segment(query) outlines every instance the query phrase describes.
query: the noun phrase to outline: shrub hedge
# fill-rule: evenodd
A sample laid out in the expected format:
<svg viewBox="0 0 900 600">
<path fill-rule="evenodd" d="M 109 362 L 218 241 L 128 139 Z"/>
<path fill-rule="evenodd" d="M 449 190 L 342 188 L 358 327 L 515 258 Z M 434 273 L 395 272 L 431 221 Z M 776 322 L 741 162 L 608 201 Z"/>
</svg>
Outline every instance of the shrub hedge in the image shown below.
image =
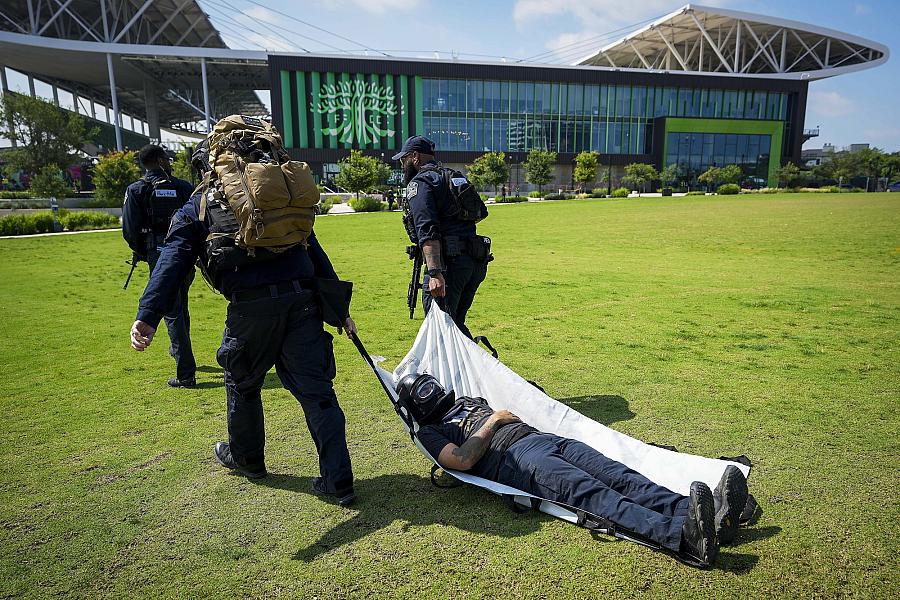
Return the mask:
<svg viewBox="0 0 900 600">
<path fill-rule="evenodd" d="M 510 203 L 527 202 L 528 198 L 526 196 L 516 195 L 510 195 L 506 196 L 500 195 L 495 198 L 495 203 Z"/>
<path fill-rule="evenodd" d="M 330 210 L 334 204 L 334 199 L 331 197 L 325 197 L 320 199 L 320 201 L 317 206 L 317 214 L 327 214 Z"/>
<path fill-rule="evenodd" d="M 118 217 L 106 213 L 100 212 L 78 211 L 80 212 L 72 212 L 64 216 L 60 219 L 62 224 L 67 231 L 78 231 L 96 229 L 102 229 L 115 228 L 119 226 L 120 222 Z"/>
<path fill-rule="evenodd" d="M 627 188 L 621 187 L 613 190 L 612 195 L 613 198 L 627 198 L 631 191 Z"/>
<path fill-rule="evenodd" d="M 34 197 L 33 193 L 26 191 L 18 191 L 0 190 L 0 199 L 8 199 L 12 200 L 23 199 L 30 199 Z"/>
<path fill-rule="evenodd" d="M 0 218 L 0 235 L 6 236 L 17 235 L 27 235 L 53 232 L 53 217 L 51 211 L 45 211 L 30 214 L 10 215 Z M 63 228 L 69 231 L 116 228 L 120 225 L 118 217 L 104 213 L 94 212 L 71 212 L 64 210 L 60 210 L 57 215 Z"/>
<path fill-rule="evenodd" d="M 738 184 L 727 183 L 729 184 L 724 184 L 718 187 L 717 194 L 722 195 L 735 195 L 740 193 L 741 190 Z"/>
<path fill-rule="evenodd" d="M 539 191 L 535 190 L 528 193 L 528 197 L 531 198 L 542 198 L 543 194 Z"/>
<path fill-rule="evenodd" d="M 689 191 L 684 195 L 689 196 L 705 196 L 706 192 L 698 190 L 691 190 L 693 191 Z"/>
<path fill-rule="evenodd" d="M 544 196 L 544 200 L 563 200 L 571 198 L 571 195 L 563 193 L 552 193 Z"/>
<path fill-rule="evenodd" d="M 386 204 L 382 202 L 382 201 L 371 196 L 361 196 L 358 198 L 354 197 L 350 199 L 349 203 L 355 212 L 378 212 L 384 210 Z"/>
</svg>

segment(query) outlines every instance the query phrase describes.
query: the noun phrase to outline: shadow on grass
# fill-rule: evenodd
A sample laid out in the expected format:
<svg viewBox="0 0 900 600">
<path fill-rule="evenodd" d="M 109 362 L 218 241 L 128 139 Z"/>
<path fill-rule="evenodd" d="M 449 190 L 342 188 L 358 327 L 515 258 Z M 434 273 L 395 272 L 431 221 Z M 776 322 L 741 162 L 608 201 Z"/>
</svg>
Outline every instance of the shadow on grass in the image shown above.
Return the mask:
<svg viewBox="0 0 900 600">
<path fill-rule="evenodd" d="M 610 426 L 614 423 L 631 419 L 636 416 L 629 408 L 628 401 L 619 395 L 589 395 L 559 399 L 559 401 L 584 414 L 590 418 L 606 426 Z"/>
<path fill-rule="evenodd" d="M 218 373 L 219 375 L 215 381 L 208 381 L 200 382 L 196 385 L 196 389 L 212 389 L 224 387 L 224 379 L 223 370 L 220 368 L 202 366 L 197 368 L 197 372 L 212 373 Z M 283 387 L 276 373 L 273 371 L 266 374 L 262 389 L 273 389 Z"/>
<path fill-rule="evenodd" d="M 359 511 L 352 517 L 323 534 L 318 541 L 308 547 L 299 549 L 294 555 L 293 559 L 309 562 L 337 547 L 355 542 L 369 534 L 394 526 L 400 520 L 404 530 L 416 526 L 444 525 L 475 533 L 511 537 L 526 535 L 539 530 L 542 520 L 550 518 L 542 514 L 538 515 L 518 516 L 506 510 L 498 500 L 494 503 L 486 501 L 497 497 L 478 488 L 464 487 L 447 490 L 440 490 L 432 486 L 428 478 L 406 474 L 380 476 L 355 482 L 355 490 L 359 499 L 349 510 Z M 318 496 L 311 491 L 312 478 L 281 474 L 270 474 L 267 478 L 253 482 L 260 485 Z M 326 502 L 330 497 L 321 497 Z"/>
<path fill-rule="evenodd" d="M 743 528 L 739 529 L 735 540 L 732 546 L 737 546 L 762 540 L 778 535 L 783 529 L 778 526 L 768 526 L 756 528 Z"/>
</svg>

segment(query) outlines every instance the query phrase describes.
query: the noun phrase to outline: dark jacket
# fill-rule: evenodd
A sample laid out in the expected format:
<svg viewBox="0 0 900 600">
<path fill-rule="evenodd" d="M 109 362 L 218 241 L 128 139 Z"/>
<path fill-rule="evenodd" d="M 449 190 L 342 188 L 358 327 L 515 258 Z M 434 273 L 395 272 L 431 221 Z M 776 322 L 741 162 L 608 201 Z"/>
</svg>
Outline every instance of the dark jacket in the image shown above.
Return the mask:
<svg viewBox="0 0 900 600">
<path fill-rule="evenodd" d="M 476 236 L 476 230 L 474 222 L 461 220 L 455 217 L 448 218 L 443 214 L 450 200 L 448 196 L 450 192 L 439 171 L 431 170 L 423 170 L 416 174 L 406 188 L 407 201 L 416 231 L 417 241 L 420 245 L 426 241 L 449 236 L 457 236 L 461 238 L 470 238 Z M 433 161 L 426 164 L 438 164 Z"/>
<path fill-rule="evenodd" d="M 200 194 L 196 194 L 174 215 L 158 261 L 140 301 L 137 319 L 156 327 L 163 315 L 167 314 L 175 299 L 179 285 L 198 258 L 205 260 L 205 241 L 209 231 L 209 217 L 204 222 L 199 219 Z M 292 280 L 308 280 L 316 277 L 337 280 L 337 276 L 327 255 L 317 240 L 313 231 L 307 240 L 308 248 L 298 245 L 282 253 L 276 258 L 252 264 L 221 274 L 219 291 L 229 299 L 235 291 L 255 288 Z"/>
<path fill-rule="evenodd" d="M 148 234 L 151 227 L 149 219 L 149 211 L 150 191 L 156 181 L 167 179 L 174 184 L 181 204 L 186 203 L 191 197 L 194 188 L 191 183 L 172 176 L 167 175 L 164 171 L 158 169 L 147 172 L 144 177 L 129 185 L 125 194 L 122 219 L 123 223 L 122 232 L 125 239 L 131 249 L 145 260 L 149 250 L 148 246 L 151 242 Z M 163 240 L 152 240 L 154 244 Z"/>
</svg>

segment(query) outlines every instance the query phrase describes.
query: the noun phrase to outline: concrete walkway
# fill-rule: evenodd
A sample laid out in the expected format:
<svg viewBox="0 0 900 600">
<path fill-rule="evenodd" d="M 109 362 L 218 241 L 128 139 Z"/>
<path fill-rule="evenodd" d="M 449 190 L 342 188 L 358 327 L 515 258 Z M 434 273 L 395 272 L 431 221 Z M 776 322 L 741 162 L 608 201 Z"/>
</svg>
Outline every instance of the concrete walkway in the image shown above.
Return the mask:
<svg viewBox="0 0 900 600">
<path fill-rule="evenodd" d="M 75 231 L 73 232 L 69 231 L 50 233 L 33 234 L 9 236 L 0 236 L 0 239 L 12 239 L 31 238 L 53 236 L 68 235 L 90 233 L 96 233 L 114 231 L 121 232 L 121 228 L 112 228 L 108 229 L 89 230 L 79 231 Z"/>
</svg>

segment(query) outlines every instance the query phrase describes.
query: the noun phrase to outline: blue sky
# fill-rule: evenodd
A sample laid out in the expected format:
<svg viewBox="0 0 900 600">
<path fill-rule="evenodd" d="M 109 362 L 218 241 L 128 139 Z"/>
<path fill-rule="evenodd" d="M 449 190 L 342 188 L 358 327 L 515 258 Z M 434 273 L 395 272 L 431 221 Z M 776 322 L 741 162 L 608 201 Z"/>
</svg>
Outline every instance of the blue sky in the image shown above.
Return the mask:
<svg viewBox="0 0 900 600">
<path fill-rule="evenodd" d="M 591 48 L 571 45 L 612 31 L 613 40 L 628 32 L 630 26 L 671 12 L 683 4 L 675 0 L 552 0 L 458 1 L 416 0 L 319 0 L 310 3 L 285 0 L 199 0 L 231 47 L 292 51 L 337 52 L 335 48 L 362 51 L 364 47 L 391 52 L 408 51 L 413 56 L 450 58 L 455 51 L 461 60 L 521 59 L 562 48 L 554 60 L 575 59 L 583 48 L 586 55 Z M 866 142 L 893 152 L 900 148 L 900 1 L 794 0 L 790 2 L 743 0 L 711 0 L 701 3 L 791 19 L 858 35 L 888 45 L 893 57 L 880 67 L 811 83 L 806 128 L 821 126 L 822 136 L 809 142 L 806 147 L 816 147 L 827 141 L 838 146 Z M 260 4 L 348 38 L 353 42 L 333 36 L 263 8 Z M 255 30 L 237 29 L 241 22 Z"/>
</svg>

